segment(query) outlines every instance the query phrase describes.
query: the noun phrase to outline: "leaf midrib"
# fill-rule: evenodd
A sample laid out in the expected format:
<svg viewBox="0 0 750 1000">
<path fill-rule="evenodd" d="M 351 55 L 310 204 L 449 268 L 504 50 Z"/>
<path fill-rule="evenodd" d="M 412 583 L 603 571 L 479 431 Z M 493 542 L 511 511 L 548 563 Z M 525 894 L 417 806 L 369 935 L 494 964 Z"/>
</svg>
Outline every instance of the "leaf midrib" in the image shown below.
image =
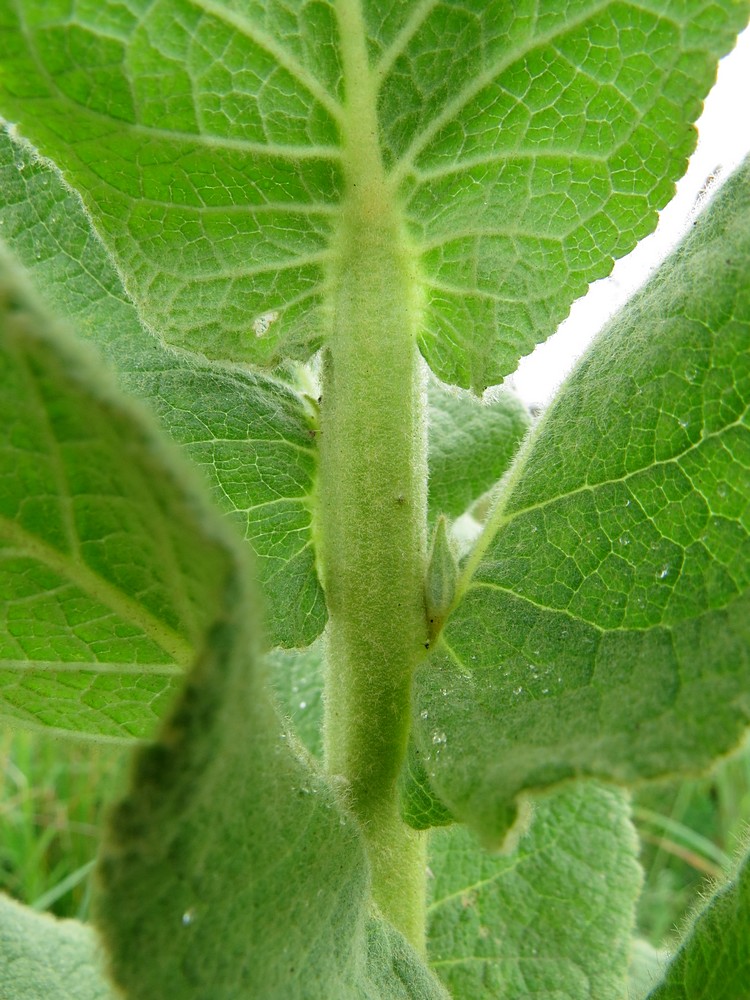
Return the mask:
<svg viewBox="0 0 750 1000">
<path fill-rule="evenodd" d="M 136 601 L 84 563 L 56 549 L 36 536 L 29 533 L 18 524 L 0 514 L 0 539 L 6 540 L 14 545 L 19 555 L 43 564 L 63 579 L 73 584 L 93 599 L 104 605 L 144 633 L 157 645 L 173 658 L 176 665 L 183 669 L 189 665 L 193 656 L 193 648 L 182 636 Z"/>
</svg>

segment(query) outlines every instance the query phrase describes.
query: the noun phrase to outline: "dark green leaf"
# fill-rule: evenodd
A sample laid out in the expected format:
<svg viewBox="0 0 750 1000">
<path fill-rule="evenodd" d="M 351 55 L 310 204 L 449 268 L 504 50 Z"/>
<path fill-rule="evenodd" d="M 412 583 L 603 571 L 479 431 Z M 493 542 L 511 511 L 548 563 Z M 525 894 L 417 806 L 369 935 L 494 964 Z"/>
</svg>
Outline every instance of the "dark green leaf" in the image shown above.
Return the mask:
<svg viewBox="0 0 750 1000">
<path fill-rule="evenodd" d="M 177 1000 L 256 1000 L 359 998 L 366 1000 L 446 1000 L 446 996 L 412 949 L 398 933 L 370 913 L 368 868 L 358 827 L 339 807 L 326 779 L 280 727 L 266 694 L 253 635 L 252 600 L 240 582 L 226 593 L 225 616 L 211 632 L 203 654 L 156 742 L 138 753 L 131 791 L 114 813 L 99 868 L 103 889 L 97 915 L 110 948 L 115 977 L 132 999 L 170 995 Z"/>
</svg>

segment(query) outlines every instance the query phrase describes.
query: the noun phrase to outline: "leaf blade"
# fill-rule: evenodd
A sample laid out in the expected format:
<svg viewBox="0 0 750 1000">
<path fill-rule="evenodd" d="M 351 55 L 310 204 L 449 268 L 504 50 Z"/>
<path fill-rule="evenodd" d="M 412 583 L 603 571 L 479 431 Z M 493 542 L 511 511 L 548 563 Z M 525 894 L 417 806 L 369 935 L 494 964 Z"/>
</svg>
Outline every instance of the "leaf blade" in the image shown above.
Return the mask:
<svg viewBox="0 0 750 1000">
<path fill-rule="evenodd" d="M 464 599 L 448 623 L 439 649 L 418 680 L 418 749 L 427 753 L 433 732 L 443 733 L 447 744 L 429 770 L 430 783 L 456 816 L 470 820 L 491 840 L 513 823 L 513 797 L 523 789 L 546 787 L 578 774 L 628 783 L 662 774 L 702 768 L 739 742 L 750 714 L 743 678 L 748 656 L 747 504 L 748 306 L 745 291 L 749 250 L 747 166 L 726 187 L 685 246 L 591 350 L 516 467 L 504 503 L 466 567 Z M 468 761 L 484 760 L 485 777 L 469 777 Z M 472 708 L 451 710 L 463 698 Z"/>
<path fill-rule="evenodd" d="M 3 712 L 13 718 L 106 736 L 140 735 L 145 721 L 171 686 L 173 669 L 189 663 L 212 611 L 211 594 L 224 569 L 211 543 L 195 533 L 200 517 L 173 461 L 142 417 L 118 402 L 105 374 L 89 356 L 56 346 L 58 331 L 38 309 L 4 254 L 0 257 L 2 418 L 0 516 L 4 629 L 1 654 L 13 665 L 3 697 Z M 142 661 L 155 667 L 143 683 L 133 667 Z M 89 683 L 99 660 L 109 667 Z M 47 666 L 35 677 L 31 665 L 38 660 Z M 19 684 L 19 662 L 28 665 Z M 54 666 L 62 660 L 68 669 L 58 672 Z M 112 696 L 120 687 L 122 699 Z M 82 672 L 69 671 L 74 663 Z"/>
<path fill-rule="evenodd" d="M 138 753 L 130 790 L 114 812 L 100 860 L 101 893 L 96 916 L 110 949 L 114 977 L 127 996 L 159 995 L 167 989 L 182 1000 L 210 995 L 222 998 L 362 997 L 443 1000 L 447 996 L 402 936 L 371 912 L 368 869 L 362 838 L 354 819 L 341 809 L 325 775 L 293 746 L 274 715 L 259 657 L 252 605 L 240 576 L 227 589 L 225 611 L 156 740 Z"/>
<path fill-rule="evenodd" d="M 173 343 L 213 356 L 270 365 L 282 356 L 305 357 L 320 346 L 325 330 L 323 308 L 340 207 L 347 182 L 339 155 L 346 142 L 346 102 L 360 86 L 375 94 L 381 151 L 419 262 L 425 310 L 419 343 L 439 378 L 480 391 L 514 369 L 520 357 L 552 332 L 577 296 L 652 228 L 695 142 L 692 127 L 717 65 L 748 17 L 741 1 L 639 4 L 593 1 L 562 6 L 546 1 L 539 9 L 477 5 L 471 9 L 414 1 L 406 4 L 341 3 L 337 18 L 329 5 L 203 3 L 200 7 L 164 0 L 126 16 L 88 10 L 73 20 L 29 7 L 5 10 L 7 81 L 3 94 L 6 113 L 22 119 L 29 138 L 57 159 L 81 192 L 147 323 Z M 366 26 L 370 79 L 343 80 L 339 37 L 355 8 Z M 51 67 L 47 76 L 38 72 L 39 59 Z"/>
<path fill-rule="evenodd" d="M 429 423 L 429 512 L 432 520 L 441 512 L 454 519 L 468 510 L 470 506 L 497 483 L 510 465 L 514 455 L 529 427 L 529 416 L 520 401 L 508 391 L 501 392 L 481 402 L 468 393 L 448 390 L 432 378 L 428 383 Z"/>
<path fill-rule="evenodd" d="M 141 325 L 110 260 L 93 232 L 79 199 L 65 187 L 58 173 L 10 135 L 0 133 L 0 220 L 2 235 L 31 275 L 51 314 L 70 322 L 82 338 L 92 340 L 115 370 L 121 387 L 143 399 L 154 409 L 163 427 L 204 472 L 217 504 L 235 521 L 254 550 L 269 610 L 268 627 L 272 642 L 295 647 L 310 643 L 322 629 L 326 618 L 323 595 L 316 576 L 311 541 L 311 503 L 316 467 L 314 420 L 299 395 L 276 379 L 237 369 L 216 368 L 164 349 Z"/>
<path fill-rule="evenodd" d="M 45 995 L 58 997 L 62 1000 L 113 1000 L 114 995 L 106 980 L 103 968 L 103 957 L 92 929 L 72 920 L 56 920 L 45 914 L 39 914 L 0 893 L 0 982 L 11 1000 L 35 1000 Z"/>
<path fill-rule="evenodd" d="M 458 827 L 434 833 L 429 866 L 434 874 L 429 919 L 430 961 L 457 1000 L 472 1000 L 480 995 L 554 997 L 563 1000 L 624 996 L 627 976 L 628 946 L 641 879 L 636 840 L 630 821 L 627 798 L 620 792 L 593 785 L 565 788 L 537 802 L 530 825 L 511 854 L 487 855 L 465 829 Z"/>
<path fill-rule="evenodd" d="M 649 1000 L 706 1000 L 710 997 L 716 1000 L 728 1000 L 746 991 L 750 964 L 750 952 L 747 941 L 747 927 L 750 920 L 750 862 L 745 858 L 736 875 L 718 888 L 697 915 L 680 948 L 665 971 L 663 981 L 648 994 Z"/>
</svg>

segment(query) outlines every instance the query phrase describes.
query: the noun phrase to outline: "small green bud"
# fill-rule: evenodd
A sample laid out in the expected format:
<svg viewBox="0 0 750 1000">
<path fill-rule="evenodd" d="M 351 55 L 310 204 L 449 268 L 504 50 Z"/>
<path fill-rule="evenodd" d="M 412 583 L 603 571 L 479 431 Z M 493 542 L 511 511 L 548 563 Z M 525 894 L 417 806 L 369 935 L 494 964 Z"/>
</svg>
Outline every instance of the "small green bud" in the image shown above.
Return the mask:
<svg viewBox="0 0 750 1000">
<path fill-rule="evenodd" d="M 425 588 L 426 607 L 431 640 L 439 633 L 451 608 L 455 596 L 458 568 L 448 535 L 446 516 L 441 515 L 438 520 L 433 537 Z"/>
</svg>

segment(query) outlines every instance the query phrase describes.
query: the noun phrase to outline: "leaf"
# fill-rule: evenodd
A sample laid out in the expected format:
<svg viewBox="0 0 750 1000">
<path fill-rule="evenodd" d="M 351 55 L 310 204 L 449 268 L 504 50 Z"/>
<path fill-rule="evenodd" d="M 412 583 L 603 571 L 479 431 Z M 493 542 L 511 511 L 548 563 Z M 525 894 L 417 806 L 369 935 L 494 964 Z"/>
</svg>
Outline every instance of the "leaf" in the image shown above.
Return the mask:
<svg viewBox="0 0 750 1000">
<path fill-rule="evenodd" d="M 590 784 L 567 787 L 537 802 L 532 824 L 511 854 L 486 854 L 464 827 L 455 827 L 432 834 L 429 864 L 434 877 L 428 916 L 429 962 L 448 987 L 454 1000 L 475 1000 L 480 997 L 531 997 L 541 1000 L 622 1000 L 626 987 L 629 941 L 641 879 L 636 838 L 629 820 L 628 800 L 621 792 Z"/>
<path fill-rule="evenodd" d="M 172 713 L 155 743 L 138 753 L 130 792 L 114 813 L 101 856 L 98 920 L 111 950 L 113 974 L 129 998 L 168 996 L 181 1000 L 215 997 L 219 1000 L 361 997 L 365 1000 L 447 1000 L 447 996 L 405 940 L 370 911 L 368 867 L 358 826 L 338 806 L 333 792 L 316 765 L 294 753 L 271 708 L 253 639 L 252 598 L 243 592 L 240 579 L 238 592 L 227 592 L 225 615 L 217 624 Z"/>
<path fill-rule="evenodd" d="M 529 426 L 528 413 L 520 401 L 509 391 L 496 392 L 481 401 L 468 392 L 444 387 L 433 378 L 428 383 L 429 421 L 429 501 L 431 520 L 443 513 L 452 519 L 460 516 L 498 481 L 508 468 Z"/>
<path fill-rule="evenodd" d="M 67 714 L 50 699 L 41 665 L 27 674 L 40 692 L 39 722 L 51 711 L 61 727 L 124 730 L 121 676 L 149 679 L 140 655 L 154 648 L 164 661 L 197 658 L 157 740 L 138 751 L 130 792 L 113 813 L 100 864 L 101 893 L 97 908 L 114 977 L 130 997 L 216 998 L 220 1000 L 362 997 L 366 1000 L 445 1000 L 445 993 L 403 938 L 370 911 L 369 872 L 359 828 L 338 806 L 333 791 L 315 767 L 292 751 L 271 705 L 259 656 L 258 605 L 241 552 L 203 503 L 138 410 L 122 400 L 90 358 L 64 338 L 36 308 L 4 257 L 0 257 L 0 422 L 9 431 L 2 450 L 15 458 L 14 477 L 3 476 L 0 497 L 0 539 L 4 571 L 29 593 L 5 605 L 35 653 L 50 642 L 66 667 L 52 674 L 56 684 L 73 692 Z M 93 721 L 87 694 L 88 674 L 104 678 L 107 695 Z M 10 976 L 26 959 L 28 944 L 11 941 L 3 959 Z M 102 653 L 116 662 L 110 671 L 101 669 Z M 61 976 L 65 969 L 50 950 L 50 962 Z M 20 641 L 16 625 L 5 642 Z"/>
<path fill-rule="evenodd" d="M 414 735 L 423 758 L 438 737 L 441 751 L 427 767 L 432 789 L 456 817 L 472 824 L 489 842 L 497 842 L 513 822 L 517 795 L 583 774 L 626 784 L 666 774 L 699 770 L 738 743 L 750 718 L 747 678 L 750 667 L 750 435 L 747 430 L 750 388 L 750 165 L 746 165 L 724 188 L 681 249 L 594 345 L 519 458 L 504 494 L 458 585 L 465 590 L 430 661 L 417 672 Z"/>
<path fill-rule="evenodd" d="M 694 923 L 681 947 L 667 969 L 662 983 L 648 995 L 649 1000 L 736 1000 L 747 995 L 750 978 L 750 943 L 748 937 L 750 922 L 750 860 L 746 857 L 735 878 L 718 888 L 695 919 Z"/>
<path fill-rule="evenodd" d="M 183 667 L 191 661 L 215 612 L 215 594 L 226 571 L 225 557 L 201 528 L 201 518 L 176 466 L 140 413 L 121 403 L 103 371 L 86 355 L 57 343 L 58 332 L 34 305 L 4 255 L 0 257 L 0 590 L 4 620 L 0 648 L 3 716 L 7 719 L 109 737 L 142 736 L 152 725 Z"/>
<path fill-rule="evenodd" d="M 280 713 L 291 721 L 295 733 L 310 754 L 321 762 L 323 758 L 323 741 L 322 737 L 324 672 L 324 640 L 320 639 L 306 649 L 298 650 L 272 649 L 266 657 L 272 687 L 277 697 L 277 703 Z"/>
<path fill-rule="evenodd" d="M 94 235 L 79 199 L 64 186 L 60 174 L 7 134 L 0 132 L 0 233 L 28 269 L 51 314 L 70 321 L 78 333 L 94 342 L 116 371 L 121 388 L 146 400 L 159 416 L 161 425 L 205 473 L 216 502 L 234 520 L 254 550 L 268 610 L 267 625 L 273 643 L 305 646 L 319 634 L 325 622 L 324 598 L 315 573 L 311 534 L 311 497 L 316 464 L 312 421 L 300 396 L 276 380 L 242 370 L 215 367 L 164 349 L 142 326 L 103 247 Z"/>
<path fill-rule="evenodd" d="M 668 957 L 666 951 L 655 949 L 646 939 L 634 938 L 631 943 L 630 963 L 627 1000 L 646 1000 L 654 985 L 661 980 Z"/>
<path fill-rule="evenodd" d="M 364 168 L 355 155 L 348 162 L 353 174 L 345 177 L 342 150 L 356 134 L 361 112 L 377 121 L 388 186 L 384 197 L 399 205 L 423 286 L 422 350 L 439 378 L 481 390 L 514 369 L 520 356 L 555 329 L 575 298 L 653 227 L 694 145 L 693 122 L 722 56 L 748 18 L 744 0 L 657 0 L 648 6 L 612 0 L 519 5 L 355 0 L 327 3 L 160 0 L 128 6 L 4 1 L 0 11 L 0 107 L 79 189 L 147 324 L 171 342 L 210 356 L 270 365 L 283 356 L 306 357 L 320 345 L 325 327 L 323 309 L 343 191 Z M 342 65 L 362 66 L 342 55 L 368 48 L 370 66 L 343 76 Z"/>
<path fill-rule="evenodd" d="M 38 1000 L 44 996 L 61 1000 L 114 1000 L 114 995 L 103 972 L 103 957 L 92 929 L 74 920 L 57 920 L 46 914 L 40 914 L 0 893 L 0 987 L 5 1000 Z"/>
</svg>

